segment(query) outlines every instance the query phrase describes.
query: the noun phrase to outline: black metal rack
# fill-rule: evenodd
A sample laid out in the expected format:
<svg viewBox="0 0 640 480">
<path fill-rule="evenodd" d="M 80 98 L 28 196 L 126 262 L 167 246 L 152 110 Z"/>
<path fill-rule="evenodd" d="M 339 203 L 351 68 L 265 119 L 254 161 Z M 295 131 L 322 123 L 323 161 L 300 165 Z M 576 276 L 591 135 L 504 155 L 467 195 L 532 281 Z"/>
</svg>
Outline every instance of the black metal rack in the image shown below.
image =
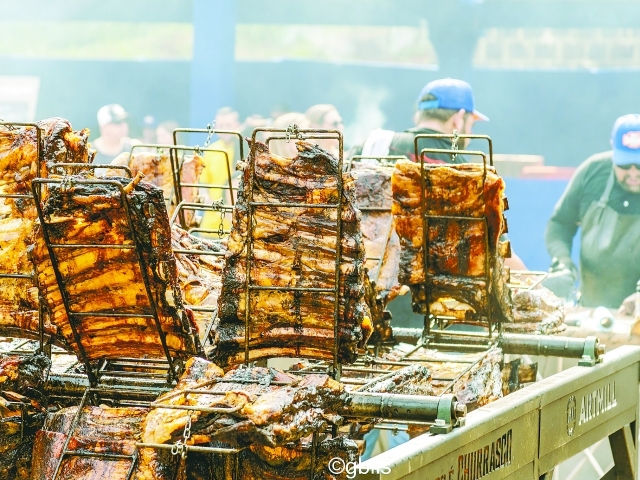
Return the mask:
<svg viewBox="0 0 640 480">
<path fill-rule="evenodd" d="M 228 190 L 230 193 L 230 201 L 232 205 L 236 202 L 233 194 L 232 177 L 228 155 L 226 151 L 196 146 L 175 145 L 161 144 L 137 144 L 132 147 L 129 153 L 131 157 L 136 149 L 156 149 L 158 154 L 163 154 L 164 149 L 168 150 L 172 173 L 173 193 L 173 197 L 165 198 L 167 205 L 179 205 L 183 200 L 182 189 L 186 187 L 205 189 L 213 189 Z M 180 160 L 179 152 L 186 152 L 188 151 L 200 155 L 208 153 L 214 153 L 224 155 L 226 163 L 227 171 L 228 185 L 207 184 L 195 183 L 186 183 L 182 181 L 182 177 L 183 161 Z M 180 224 L 185 230 L 189 227 L 186 222 L 183 215 L 180 215 Z M 109 170 L 115 166 L 108 166 Z"/>
<path fill-rule="evenodd" d="M 312 129 L 299 129 L 296 124 L 286 129 L 270 128 L 255 128 L 252 135 L 251 149 L 248 157 L 249 181 L 245 187 L 247 195 L 247 220 L 248 230 L 247 235 L 245 299 L 245 364 L 249 364 L 250 325 L 251 327 L 250 295 L 251 291 L 283 291 L 294 292 L 294 295 L 304 292 L 333 293 L 334 297 L 334 340 L 332 372 L 336 379 L 340 379 L 339 344 L 339 311 L 340 283 L 342 256 L 341 248 L 342 226 L 342 213 L 344 189 L 342 173 L 343 169 L 343 140 L 342 133 L 338 130 Z M 337 210 L 336 235 L 335 288 L 284 287 L 255 285 L 251 283 L 251 272 L 252 268 L 254 220 L 253 213 L 256 207 L 284 208 L 307 207 Z M 270 136 L 267 140 L 267 145 L 272 140 L 284 140 L 289 141 L 293 138 L 298 140 L 327 139 L 333 139 L 338 141 L 339 151 L 337 174 L 337 188 L 338 202 L 334 204 L 318 204 L 283 202 L 274 203 L 270 202 L 255 202 L 253 198 L 255 177 L 255 154 L 256 136 L 261 132 L 280 135 Z"/>
<path fill-rule="evenodd" d="M 135 317 L 152 319 L 154 323 L 166 360 L 168 368 L 167 383 L 177 380 L 180 366 L 177 359 L 172 358 L 167 343 L 166 335 L 162 328 L 158 311 L 159 307 L 153 294 L 142 254 L 141 246 L 135 233 L 135 228 L 129 208 L 129 203 L 126 192 L 120 182 L 114 180 L 94 179 L 73 180 L 75 184 L 88 185 L 109 185 L 116 188 L 119 193 L 120 204 L 125 211 L 127 222 L 128 231 L 131 237 L 120 244 L 55 244 L 51 242 L 48 222 L 43 212 L 42 205 L 42 186 L 65 183 L 65 179 L 35 179 L 32 183 L 32 189 L 42 228 L 42 233 L 50 258 L 65 310 L 77 349 L 86 370 L 90 387 L 97 388 L 102 370 L 94 368 L 87 355 L 78 328 L 83 319 L 94 317 L 103 317 L 126 318 Z M 71 309 L 71 296 L 67 289 L 65 280 L 59 266 L 57 251 L 61 249 L 78 249 L 81 248 L 135 250 L 138 264 L 145 287 L 147 298 L 151 313 L 142 312 L 138 313 L 78 312 Z M 189 324 L 183 325 L 189 334 L 193 333 Z M 119 357 L 114 357 L 106 360 L 117 361 Z"/>
</svg>

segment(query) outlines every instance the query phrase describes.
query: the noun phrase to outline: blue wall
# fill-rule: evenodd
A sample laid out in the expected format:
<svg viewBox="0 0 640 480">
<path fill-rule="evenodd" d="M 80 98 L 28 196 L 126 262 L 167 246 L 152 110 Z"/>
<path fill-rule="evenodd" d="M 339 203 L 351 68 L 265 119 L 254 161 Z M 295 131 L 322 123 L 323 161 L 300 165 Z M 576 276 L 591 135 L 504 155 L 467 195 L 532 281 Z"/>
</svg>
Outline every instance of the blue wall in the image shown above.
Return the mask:
<svg viewBox="0 0 640 480">
<path fill-rule="evenodd" d="M 547 222 L 553 211 L 555 205 L 565 189 L 568 182 L 563 180 L 534 180 L 511 178 L 506 178 L 506 193 L 509 203 L 509 209 L 506 213 L 509 230 L 508 236 L 511 242 L 513 251 L 522 259 L 530 270 L 547 270 L 551 260 L 544 243 L 544 234 Z M 579 266 L 579 234 L 574 238 L 573 255 L 575 264 Z"/>
</svg>

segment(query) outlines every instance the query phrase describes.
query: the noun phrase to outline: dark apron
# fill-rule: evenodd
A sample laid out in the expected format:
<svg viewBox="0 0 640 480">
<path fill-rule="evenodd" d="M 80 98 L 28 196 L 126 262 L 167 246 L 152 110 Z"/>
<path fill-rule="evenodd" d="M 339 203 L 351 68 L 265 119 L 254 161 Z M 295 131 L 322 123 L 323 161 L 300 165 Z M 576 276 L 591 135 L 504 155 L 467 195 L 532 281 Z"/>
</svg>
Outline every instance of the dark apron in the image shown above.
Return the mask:
<svg viewBox="0 0 640 480">
<path fill-rule="evenodd" d="M 582 305 L 589 307 L 605 306 L 609 308 L 617 308 L 627 296 L 635 292 L 637 282 L 640 278 L 640 215 L 630 215 L 620 214 L 608 205 L 610 195 L 615 179 L 613 169 L 604 191 L 600 199 L 591 203 L 582 219 L 581 250 L 580 255 L 581 271 L 580 288 Z"/>
</svg>

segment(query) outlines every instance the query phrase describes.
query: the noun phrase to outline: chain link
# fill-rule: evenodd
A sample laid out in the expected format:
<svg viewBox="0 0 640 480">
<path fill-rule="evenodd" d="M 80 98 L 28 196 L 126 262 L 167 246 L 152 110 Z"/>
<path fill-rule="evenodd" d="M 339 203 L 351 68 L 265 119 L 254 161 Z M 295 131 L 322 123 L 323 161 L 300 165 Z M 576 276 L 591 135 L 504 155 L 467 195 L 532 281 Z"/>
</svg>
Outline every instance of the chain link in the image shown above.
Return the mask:
<svg viewBox="0 0 640 480">
<path fill-rule="evenodd" d="M 211 139 L 213 135 L 213 127 L 215 126 L 215 122 L 210 123 L 212 124 L 207 124 L 206 129 L 208 133 L 204 144 L 205 149 L 211 143 Z"/>
<path fill-rule="evenodd" d="M 179 455 L 183 460 L 187 454 L 187 447 L 186 443 L 191 436 L 191 429 L 192 425 L 191 414 L 189 414 L 184 430 L 183 435 L 183 439 L 178 441 L 172 445 L 171 450 L 172 455 L 176 456 Z"/>
<path fill-rule="evenodd" d="M 303 137 L 301 133 L 297 124 L 293 124 L 287 127 L 285 135 L 286 139 L 286 143 L 289 143 L 292 135 L 296 137 L 295 138 L 299 140 L 303 140 Z"/>
<path fill-rule="evenodd" d="M 9 124 L 7 125 L 1 125 L 6 128 L 10 131 L 13 131 L 19 129 L 14 125 Z M 4 123 L 5 121 L 4 119 L 0 118 L 0 123 Z"/>
<path fill-rule="evenodd" d="M 218 200 L 214 200 L 211 205 L 212 209 L 217 212 L 220 212 L 220 222 L 217 233 L 220 239 L 224 236 L 224 221 L 226 217 L 226 210 L 224 209 L 223 198 Z"/>
<path fill-rule="evenodd" d="M 451 147 L 452 150 L 458 150 L 458 145 L 459 135 L 457 130 L 453 130 L 452 144 Z M 455 163 L 457 157 L 457 153 L 452 153 L 451 156 L 452 163 Z"/>
</svg>

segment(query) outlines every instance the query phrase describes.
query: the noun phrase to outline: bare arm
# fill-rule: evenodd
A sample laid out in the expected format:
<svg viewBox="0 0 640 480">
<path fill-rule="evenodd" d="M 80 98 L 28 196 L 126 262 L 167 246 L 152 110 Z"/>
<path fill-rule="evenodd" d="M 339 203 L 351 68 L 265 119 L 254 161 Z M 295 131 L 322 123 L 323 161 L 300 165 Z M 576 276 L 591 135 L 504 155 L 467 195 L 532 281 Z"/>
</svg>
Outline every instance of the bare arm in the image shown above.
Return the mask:
<svg viewBox="0 0 640 480">
<path fill-rule="evenodd" d="M 528 269 L 520 257 L 513 252 L 512 252 L 510 258 L 506 258 L 504 261 L 505 266 L 508 266 L 510 269 L 515 270 L 528 270 Z"/>
</svg>

